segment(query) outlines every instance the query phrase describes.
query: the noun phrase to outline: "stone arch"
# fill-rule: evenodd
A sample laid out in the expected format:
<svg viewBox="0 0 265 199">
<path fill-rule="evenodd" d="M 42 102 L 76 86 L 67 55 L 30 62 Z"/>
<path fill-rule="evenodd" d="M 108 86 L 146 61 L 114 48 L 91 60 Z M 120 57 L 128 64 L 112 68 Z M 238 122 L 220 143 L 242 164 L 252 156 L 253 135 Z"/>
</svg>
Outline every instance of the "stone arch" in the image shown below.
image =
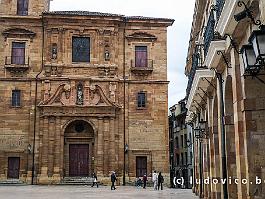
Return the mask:
<svg viewBox="0 0 265 199">
<path fill-rule="evenodd" d="M 64 133 L 67 127 L 68 126 L 73 122 L 79 120 L 81 120 L 87 122 L 93 129 L 95 136 L 96 134 L 98 131 L 98 130 L 95 124 L 91 121 L 84 118 L 77 118 L 79 119 L 74 118 L 76 119 L 72 119 L 68 121 L 63 125 L 62 130 Z"/>
<path fill-rule="evenodd" d="M 233 179 L 237 179 L 236 160 L 236 156 L 235 139 L 235 135 L 234 116 L 233 97 L 232 78 L 231 76 L 227 76 L 225 83 L 224 89 L 224 94 L 225 114 L 225 122 L 226 142 L 227 162 L 227 175 Z M 232 185 L 228 184 L 228 188 L 229 198 L 236 198 L 237 196 L 237 185 L 234 183 L 230 184 Z"/>
<path fill-rule="evenodd" d="M 64 136 L 64 177 L 86 177 L 90 176 L 94 171 L 94 166 L 95 152 L 94 147 L 95 145 L 96 129 L 94 124 L 88 120 L 81 118 L 77 118 L 69 121 L 63 126 Z"/>
<path fill-rule="evenodd" d="M 213 152 L 213 162 L 211 162 L 211 167 L 213 170 L 212 174 L 213 174 L 212 178 L 217 178 L 218 180 L 221 176 L 221 161 L 220 156 L 219 129 L 219 119 L 218 114 L 219 104 L 218 106 L 219 100 L 217 95 L 216 93 L 213 100 L 212 111 L 212 123 L 213 121 L 212 128 L 212 143 L 211 147 Z M 214 185 L 213 183 L 212 188 L 213 186 L 212 192 L 213 190 L 212 194 L 214 194 L 213 198 L 221 198 L 221 186 L 220 184 Z"/>
</svg>

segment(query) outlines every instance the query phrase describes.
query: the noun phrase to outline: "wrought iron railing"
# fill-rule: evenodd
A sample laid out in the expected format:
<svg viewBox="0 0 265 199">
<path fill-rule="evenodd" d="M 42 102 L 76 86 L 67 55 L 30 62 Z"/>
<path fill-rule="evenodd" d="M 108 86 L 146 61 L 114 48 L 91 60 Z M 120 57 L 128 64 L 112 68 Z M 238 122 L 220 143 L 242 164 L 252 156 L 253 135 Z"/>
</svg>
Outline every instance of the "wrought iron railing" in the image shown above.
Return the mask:
<svg viewBox="0 0 265 199">
<path fill-rule="evenodd" d="M 188 97 L 190 93 L 192 86 L 194 78 L 198 65 L 198 55 L 196 51 L 194 55 L 193 53 L 192 60 L 192 66 L 188 79 L 188 83 L 186 91 L 186 96 Z"/>
<path fill-rule="evenodd" d="M 220 17 L 225 3 L 225 0 L 216 0 L 216 9 L 215 7 L 216 11 L 216 15 L 218 21 Z"/>
<path fill-rule="evenodd" d="M 135 60 L 131 60 L 131 68 L 134 69 L 153 69 L 153 67 L 154 61 L 150 59 L 139 59 Z"/>
<path fill-rule="evenodd" d="M 211 41 L 214 39 L 214 34 L 215 22 L 214 13 L 213 11 L 215 10 L 211 10 L 208 20 L 207 25 L 205 29 L 204 36 L 204 50 L 205 58 L 207 54 L 210 46 Z"/>
</svg>

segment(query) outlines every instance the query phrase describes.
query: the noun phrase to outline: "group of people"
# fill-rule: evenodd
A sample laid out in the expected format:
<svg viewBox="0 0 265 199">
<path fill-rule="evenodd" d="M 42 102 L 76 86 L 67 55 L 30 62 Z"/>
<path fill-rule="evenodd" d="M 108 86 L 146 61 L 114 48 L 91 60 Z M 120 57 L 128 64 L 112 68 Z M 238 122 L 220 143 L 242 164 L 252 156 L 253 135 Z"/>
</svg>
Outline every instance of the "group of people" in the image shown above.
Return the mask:
<svg viewBox="0 0 265 199">
<path fill-rule="evenodd" d="M 159 190 L 161 187 L 161 190 L 163 190 L 163 186 L 164 178 L 162 174 L 161 173 L 160 171 L 158 175 L 156 171 L 157 170 L 155 170 L 152 175 L 152 180 L 154 184 L 154 190 Z"/>
<path fill-rule="evenodd" d="M 160 171 L 158 175 L 155 169 L 152 175 L 152 180 L 154 184 L 154 190 L 159 190 L 161 187 L 161 190 L 163 190 L 163 186 L 164 178 Z M 138 177 L 136 181 L 136 186 L 142 186 L 143 183 L 143 188 L 146 189 L 146 185 L 148 180 L 147 181 L 147 176 L 145 173 L 141 181 L 140 177 L 139 179 Z M 113 171 L 111 175 L 111 190 L 116 190 L 115 183 L 117 180 L 116 173 Z M 93 183 L 91 187 L 94 187 L 96 185 L 98 188 L 98 182 L 97 177 L 95 173 L 92 174 L 93 182 Z"/>
</svg>

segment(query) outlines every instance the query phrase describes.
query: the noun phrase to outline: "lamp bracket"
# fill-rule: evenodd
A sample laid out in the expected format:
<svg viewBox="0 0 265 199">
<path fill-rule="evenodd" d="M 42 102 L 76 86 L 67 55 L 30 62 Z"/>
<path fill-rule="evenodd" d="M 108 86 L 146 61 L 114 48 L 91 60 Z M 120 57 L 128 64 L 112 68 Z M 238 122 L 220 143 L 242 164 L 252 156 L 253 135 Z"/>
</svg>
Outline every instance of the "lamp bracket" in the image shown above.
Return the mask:
<svg viewBox="0 0 265 199">
<path fill-rule="evenodd" d="M 218 50 L 220 51 L 217 51 L 218 56 L 219 55 L 222 55 L 223 60 L 224 58 L 225 63 L 227 66 L 227 68 L 232 68 L 227 59 L 224 53 L 225 52 Z"/>
<path fill-rule="evenodd" d="M 260 26 L 262 25 L 261 21 L 259 20 L 255 20 L 254 16 L 253 15 L 253 11 L 251 11 L 249 7 L 248 7 L 244 1 L 238 1 L 238 7 L 240 7 L 244 6 L 245 10 L 244 10 L 246 13 L 248 18 L 250 18 L 253 24 Z"/>
<path fill-rule="evenodd" d="M 198 93 L 195 94 L 197 95 L 207 104 L 206 100 Z"/>
<path fill-rule="evenodd" d="M 230 43 L 232 47 L 233 49 L 234 47 L 234 49 L 238 54 L 242 54 L 243 53 L 239 51 L 237 45 L 237 44 L 233 38 L 232 37 L 232 36 L 226 33 L 224 36 L 225 39 L 229 38 L 230 39 Z"/>
<path fill-rule="evenodd" d="M 198 87 L 198 90 L 200 90 L 210 99 L 212 99 L 212 97 L 208 95 L 208 93 L 204 91 L 201 87 Z"/>
<path fill-rule="evenodd" d="M 222 77 L 222 73 L 220 73 L 216 70 L 218 69 L 212 68 L 209 69 L 214 71 L 217 78 L 217 79 L 221 79 L 222 81 L 223 84 L 224 82 L 224 81 Z"/>
<path fill-rule="evenodd" d="M 207 78 L 203 77 L 202 80 L 206 80 L 216 91 L 216 88 Z"/>
</svg>

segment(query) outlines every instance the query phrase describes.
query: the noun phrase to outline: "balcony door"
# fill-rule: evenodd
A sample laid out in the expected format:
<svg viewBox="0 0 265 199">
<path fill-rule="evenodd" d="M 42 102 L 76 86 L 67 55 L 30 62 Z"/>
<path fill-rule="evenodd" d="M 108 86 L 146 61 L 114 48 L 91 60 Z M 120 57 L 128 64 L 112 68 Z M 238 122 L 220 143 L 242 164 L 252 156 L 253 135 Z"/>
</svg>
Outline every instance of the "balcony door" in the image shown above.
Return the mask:
<svg viewBox="0 0 265 199">
<path fill-rule="evenodd" d="M 23 42 L 13 42 L 12 45 L 12 51 L 11 60 L 11 64 L 22 65 L 26 64 L 25 63 L 25 43 Z"/>
<path fill-rule="evenodd" d="M 148 66 L 147 62 L 148 64 L 148 58 L 147 60 L 148 56 L 147 51 L 147 46 L 136 46 L 135 49 L 135 67 L 146 67 Z"/>
</svg>

